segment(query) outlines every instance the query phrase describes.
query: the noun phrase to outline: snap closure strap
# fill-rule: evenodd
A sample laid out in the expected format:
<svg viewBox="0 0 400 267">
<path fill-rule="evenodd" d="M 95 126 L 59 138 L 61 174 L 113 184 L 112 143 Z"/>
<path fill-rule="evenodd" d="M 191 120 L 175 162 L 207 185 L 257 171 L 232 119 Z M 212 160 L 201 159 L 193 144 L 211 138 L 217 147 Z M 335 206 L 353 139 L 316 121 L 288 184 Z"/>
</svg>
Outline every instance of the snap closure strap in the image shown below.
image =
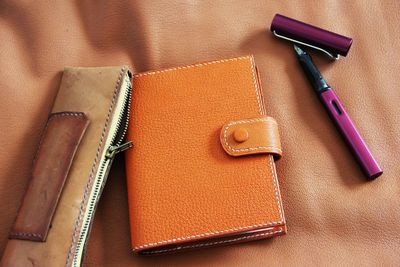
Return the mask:
<svg viewBox="0 0 400 267">
<path fill-rule="evenodd" d="M 281 145 L 277 122 L 271 117 L 261 117 L 263 118 L 258 118 L 234 121 L 230 121 L 223 126 L 221 130 L 220 139 L 222 146 L 227 153 L 232 156 L 242 156 L 252 154 L 273 154 L 276 160 L 281 157 L 282 153 Z"/>
</svg>

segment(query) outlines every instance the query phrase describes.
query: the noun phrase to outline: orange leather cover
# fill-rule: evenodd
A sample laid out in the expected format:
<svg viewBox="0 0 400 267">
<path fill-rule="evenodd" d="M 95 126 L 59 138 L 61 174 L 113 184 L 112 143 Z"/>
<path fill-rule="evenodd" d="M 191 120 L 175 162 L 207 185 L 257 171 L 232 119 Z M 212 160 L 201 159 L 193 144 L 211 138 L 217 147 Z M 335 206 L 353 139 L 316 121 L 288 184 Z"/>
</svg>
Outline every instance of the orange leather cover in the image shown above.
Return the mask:
<svg viewBox="0 0 400 267">
<path fill-rule="evenodd" d="M 128 140 L 133 140 L 136 147 L 126 153 L 126 161 L 131 237 L 133 251 L 143 254 L 169 253 L 180 250 L 240 242 L 280 235 L 286 232 L 285 221 L 273 157 L 271 154 L 248 155 L 234 158 L 224 151 L 220 141 L 220 133 L 223 126 L 229 121 L 261 117 L 265 117 L 265 108 L 256 73 L 253 57 L 247 56 L 137 74 L 133 79 L 133 100 L 131 112 L 131 121 L 128 132 Z"/>
</svg>

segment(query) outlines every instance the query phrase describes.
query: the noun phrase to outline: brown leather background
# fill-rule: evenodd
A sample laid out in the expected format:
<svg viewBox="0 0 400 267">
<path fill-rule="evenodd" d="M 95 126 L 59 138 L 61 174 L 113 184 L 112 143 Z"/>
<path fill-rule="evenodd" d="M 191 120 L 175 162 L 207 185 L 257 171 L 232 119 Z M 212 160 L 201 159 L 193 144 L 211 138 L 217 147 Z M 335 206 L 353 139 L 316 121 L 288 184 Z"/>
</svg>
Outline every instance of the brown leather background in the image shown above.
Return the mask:
<svg viewBox="0 0 400 267">
<path fill-rule="evenodd" d="M 400 264 L 400 184 L 399 180 L 400 128 L 400 83 L 398 77 L 400 66 L 399 1 L 235 1 L 91 1 L 2 1 L 0 5 L 0 208 L 0 255 L 4 249 L 8 234 L 27 186 L 34 153 L 60 81 L 63 66 L 97 66 L 131 64 L 137 72 L 253 53 L 260 71 L 268 113 L 280 123 L 284 155 L 277 165 L 288 226 L 288 235 L 274 239 L 153 258 L 133 256 L 130 252 L 129 232 L 125 180 L 121 158 L 116 162 L 98 209 L 88 249 L 86 266 L 185 266 L 189 264 L 197 266 L 257 266 L 276 263 L 297 265 L 329 263 L 333 264 L 396 265 Z M 332 63 L 320 54 L 313 53 L 316 62 L 340 98 L 374 154 L 384 169 L 384 174 L 375 181 L 367 182 L 306 81 L 297 63 L 290 45 L 274 38 L 266 29 L 277 12 L 350 36 L 355 40 L 347 58 Z"/>
</svg>

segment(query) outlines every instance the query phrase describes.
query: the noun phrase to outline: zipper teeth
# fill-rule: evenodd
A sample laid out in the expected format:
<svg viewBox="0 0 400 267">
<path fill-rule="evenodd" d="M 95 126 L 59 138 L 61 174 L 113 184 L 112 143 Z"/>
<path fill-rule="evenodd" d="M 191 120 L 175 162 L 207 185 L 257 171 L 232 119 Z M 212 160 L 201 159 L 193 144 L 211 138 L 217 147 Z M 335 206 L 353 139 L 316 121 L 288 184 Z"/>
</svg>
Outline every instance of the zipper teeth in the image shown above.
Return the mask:
<svg viewBox="0 0 400 267">
<path fill-rule="evenodd" d="M 77 267 L 77 262 L 80 250 L 84 244 L 91 221 L 96 203 L 97 197 L 102 187 L 104 179 L 95 179 L 95 182 L 93 192 L 93 197 L 90 199 L 87 214 L 88 214 L 87 219 L 83 224 L 81 234 L 78 239 L 74 255 L 73 265 Z M 124 103 L 126 103 L 122 109 L 127 112 L 126 121 L 120 140 L 118 140 L 117 145 L 120 145 L 127 131 L 130 115 L 131 100 L 132 92 L 132 88 L 130 80 L 128 79 L 127 89 L 124 95 Z M 111 162 L 106 157 L 101 164 L 99 168 L 98 177 L 103 177 L 107 163 Z M 117 129 L 113 135 L 111 143 L 112 144 L 118 133 L 118 130 L 121 125 L 123 118 L 123 111 L 121 117 L 120 115 L 116 124 L 116 129 Z"/>
<path fill-rule="evenodd" d="M 100 190 L 103 180 L 104 179 L 97 179 L 97 180 L 94 185 L 94 191 L 93 198 L 90 200 L 88 208 L 88 220 L 85 221 L 82 227 L 81 235 L 79 236 L 75 252 L 75 259 L 73 265 L 78 267 L 77 262 L 78 258 L 82 245 L 84 245 L 84 241 L 85 241 L 93 213 L 98 193 Z M 99 176 L 103 176 L 105 167 L 108 160 L 104 160 L 99 169 Z"/>
<path fill-rule="evenodd" d="M 122 132 L 120 140 L 117 140 L 117 143 L 114 145 L 118 145 L 117 146 L 121 144 L 124 138 L 128 128 L 128 125 L 130 117 L 131 99 L 132 91 L 131 93 L 132 87 L 129 78 L 124 78 L 127 79 L 127 88 L 126 93 L 124 96 L 124 100 L 123 100 L 125 104 L 123 108 L 124 111 L 123 114 L 126 110 L 126 120 L 123 131 Z M 118 133 L 118 131 L 122 123 L 123 117 L 124 116 L 119 116 L 116 126 L 118 130 L 113 134 L 112 141 L 116 141 L 113 139 L 115 139 Z"/>
<path fill-rule="evenodd" d="M 126 120 L 125 125 L 123 131 L 121 135 L 121 139 L 119 140 L 118 141 L 117 145 L 119 145 L 122 143 L 127 131 L 130 119 L 131 102 L 132 94 L 132 85 L 129 79 L 128 80 L 128 87 L 127 92 L 128 90 L 127 97 L 125 94 L 124 101 L 126 104 L 127 102 L 127 106 L 123 108 L 126 109 Z M 122 122 L 122 117 L 121 115 L 117 124 L 117 127 L 119 127 Z"/>
</svg>

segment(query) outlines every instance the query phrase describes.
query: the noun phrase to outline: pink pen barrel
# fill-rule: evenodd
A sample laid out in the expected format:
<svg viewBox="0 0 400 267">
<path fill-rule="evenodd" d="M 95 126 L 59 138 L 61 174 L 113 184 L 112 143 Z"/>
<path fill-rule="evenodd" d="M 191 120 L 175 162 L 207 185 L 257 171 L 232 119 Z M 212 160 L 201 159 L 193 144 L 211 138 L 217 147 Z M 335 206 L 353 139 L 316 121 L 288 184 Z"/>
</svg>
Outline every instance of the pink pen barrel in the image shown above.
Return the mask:
<svg viewBox="0 0 400 267">
<path fill-rule="evenodd" d="M 340 101 L 336 95 L 333 90 L 329 89 L 320 93 L 320 99 L 324 104 L 339 130 L 349 146 L 351 148 L 354 155 L 357 159 L 366 175 L 371 179 L 373 179 L 381 175 L 383 172 L 377 162 L 368 148 L 365 142 L 357 130 L 354 124 L 351 120 Z"/>
</svg>

